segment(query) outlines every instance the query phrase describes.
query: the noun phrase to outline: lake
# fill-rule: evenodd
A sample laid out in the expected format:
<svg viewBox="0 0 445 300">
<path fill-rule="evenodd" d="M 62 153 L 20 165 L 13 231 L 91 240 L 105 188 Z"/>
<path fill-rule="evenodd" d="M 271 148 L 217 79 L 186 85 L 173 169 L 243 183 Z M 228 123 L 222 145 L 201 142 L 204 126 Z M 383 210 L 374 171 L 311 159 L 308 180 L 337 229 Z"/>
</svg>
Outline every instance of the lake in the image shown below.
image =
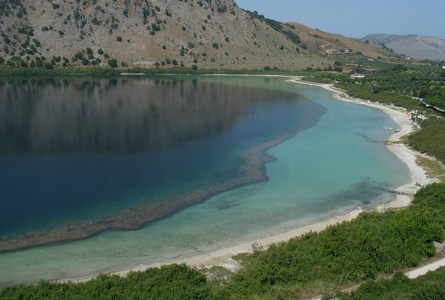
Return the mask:
<svg viewBox="0 0 445 300">
<path fill-rule="evenodd" d="M 224 76 L 122 78 L 116 79 L 1 79 L 0 87 L 0 285 L 80 276 L 205 252 L 289 230 L 360 206 L 367 207 L 390 200 L 394 195 L 392 189 L 409 181 L 409 174 L 404 164 L 385 148 L 383 143 L 397 125 L 380 110 L 334 101 L 329 93 L 317 87 L 298 85 L 279 78 Z"/>
</svg>

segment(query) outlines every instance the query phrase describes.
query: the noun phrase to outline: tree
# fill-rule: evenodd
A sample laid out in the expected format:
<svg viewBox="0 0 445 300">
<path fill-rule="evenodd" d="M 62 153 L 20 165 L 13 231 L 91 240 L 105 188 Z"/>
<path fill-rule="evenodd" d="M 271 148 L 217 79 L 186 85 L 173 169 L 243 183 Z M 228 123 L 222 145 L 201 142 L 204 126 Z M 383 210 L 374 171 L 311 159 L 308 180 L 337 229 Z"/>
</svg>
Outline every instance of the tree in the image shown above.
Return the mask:
<svg viewBox="0 0 445 300">
<path fill-rule="evenodd" d="M 117 60 L 115 59 L 109 59 L 108 61 L 108 65 L 112 68 L 117 68 Z"/>
<path fill-rule="evenodd" d="M 36 57 L 36 66 L 39 67 L 43 67 L 43 61 L 38 57 Z"/>
<path fill-rule="evenodd" d="M 334 64 L 336 66 L 342 66 L 342 63 L 339 61 L 335 61 Z"/>
</svg>

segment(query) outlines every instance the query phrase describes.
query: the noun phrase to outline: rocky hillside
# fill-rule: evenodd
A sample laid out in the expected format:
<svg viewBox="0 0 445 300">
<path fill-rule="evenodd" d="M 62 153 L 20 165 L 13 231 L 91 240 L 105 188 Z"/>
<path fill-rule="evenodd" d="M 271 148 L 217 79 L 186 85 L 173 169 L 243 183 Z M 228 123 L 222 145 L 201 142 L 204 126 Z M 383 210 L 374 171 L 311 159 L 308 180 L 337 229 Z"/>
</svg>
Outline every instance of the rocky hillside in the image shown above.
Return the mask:
<svg viewBox="0 0 445 300">
<path fill-rule="evenodd" d="M 290 70 L 300 70 L 308 68 L 330 69 L 338 54 L 361 53 L 367 57 L 384 59 L 395 55 L 384 46 L 360 39 L 352 39 L 319 31 L 297 23 L 284 24 L 267 18 L 257 13 L 243 10 L 232 0 L 0 0 L 0 63 L 13 67 L 89 66 L 94 65 L 109 67 L 141 66 L 146 67 L 168 67 L 181 66 L 197 68 L 228 69 L 261 69 L 269 67 Z"/>
<path fill-rule="evenodd" d="M 59 0 L 0 0 L 0 54 L 6 64 L 20 66 L 81 65 L 142 66 L 180 66 L 231 69 L 261 69 L 268 66 L 283 69 L 304 69 L 308 67 L 325 67 L 330 64 L 327 59 L 313 55 L 283 33 L 276 30 L 262 20 L 253 18 L 240 8 L 231 0 Z"/>
<path fill-rule="evenodd" d="M 376 43 L 381 43 L 394 50 L 409 57 L 417 59 L 445 60 L 445 40 L 432 37 L 413 35 L 398 35 L 376 34 L 371 34 L 363 38 Z"/>
</svg>

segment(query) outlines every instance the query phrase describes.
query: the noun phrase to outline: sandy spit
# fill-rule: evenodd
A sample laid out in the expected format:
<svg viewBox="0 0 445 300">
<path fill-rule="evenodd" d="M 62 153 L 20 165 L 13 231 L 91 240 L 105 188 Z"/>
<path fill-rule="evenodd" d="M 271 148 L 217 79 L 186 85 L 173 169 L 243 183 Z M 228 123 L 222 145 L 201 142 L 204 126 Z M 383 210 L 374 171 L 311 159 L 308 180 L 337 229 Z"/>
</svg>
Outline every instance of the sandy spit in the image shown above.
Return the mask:
<svg viewBox="0 0 445 300">
<path fill-rule="evenodd" d="M 333 93 L 332 98 L 336 100 L 350 103 L 372 107 L 383 111 L 393 119 L 399 126 L 398 131 L 389 137 L 387 144 L 388 149 L 394 153 L 398 158 L 406 164 L 410 171 L 411 178 L 410 182 L 396 189 L 399 193 L 394 200 L 385 204 L 378 205 L 375 209 L 379 211 L 384 211 L 390 208 L 398 208 L 408 206 L 411 202 L 415 193 L 423 186 L 440 180 L 427 177 L 426 172 L 416 161 L 417 156 L 421 154 L 409 148 L 400 141 L 402 137 L 414 131 L 418 127 L 416 123 L 411 120 L 405 109 L 398 107 L 385 105 L 347 96 L 344 91 L 337 89 L 329 84 L 319 84 L 302 81 L 301 77 L 281 76 L 272 76 L 275 77 L 287 78 L 289 82 L 294 82 L 297 84 L 306 84 L 320 87 Z M 122 276 L 126 276 L 130 272 L 139 271 L 143 271 L 149 268 L 172 264 L 180 264 L 184 263 L 192 267 L 200 268 L 210 268 L 214 266 L 221 266 L 229 270 L 234 271 L 238 270 L 240 266 L 233 256 L 243 253 L 252 253 L 252 245 L 254 243 L 266 248 L 272 244 L 288 241 L 292 238 L 297 237 L 309 232 L 318 232 L 338 223 L 355 219 L 363 210 L 360 208 L 346 214 L 333 217 L 323 221 L 301 227 L 297 229 L 279 234 L 206 253 L 199 254 L 195 254 L 177 259 L 161 262 L 154 264 L 141 265 L 111 273 Z M 59 280 L 59 282 L 64 282 L 68 281 L 77 282 L 81 282 L 88 281 L 96 276 L 88 276 L 81 278 L 75 278 Z M 263 75 L 247 75 L 250 76 L 265 76 Z"/>
</svg>

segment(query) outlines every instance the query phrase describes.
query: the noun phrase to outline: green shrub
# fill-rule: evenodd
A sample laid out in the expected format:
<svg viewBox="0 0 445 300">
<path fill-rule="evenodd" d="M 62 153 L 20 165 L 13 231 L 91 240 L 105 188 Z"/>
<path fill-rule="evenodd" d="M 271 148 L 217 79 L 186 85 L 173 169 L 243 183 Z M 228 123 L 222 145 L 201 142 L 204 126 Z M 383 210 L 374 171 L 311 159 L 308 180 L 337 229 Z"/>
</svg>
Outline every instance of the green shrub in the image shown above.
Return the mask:
<svg viewBox="0 0 445 300">
<path fill-rule="evenodd" d="M 108 65 L 112 68 L 117 68 L 117 60 L 115 59 L 109 59 L 108 61 Z"/>
</svg>

